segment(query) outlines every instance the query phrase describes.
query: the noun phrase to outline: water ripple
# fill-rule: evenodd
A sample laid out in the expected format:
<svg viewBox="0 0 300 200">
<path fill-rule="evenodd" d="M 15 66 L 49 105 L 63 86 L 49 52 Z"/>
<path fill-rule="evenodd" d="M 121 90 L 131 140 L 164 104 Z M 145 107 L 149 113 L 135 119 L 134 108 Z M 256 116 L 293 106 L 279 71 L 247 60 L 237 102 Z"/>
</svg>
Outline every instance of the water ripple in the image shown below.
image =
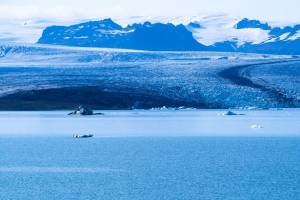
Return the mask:
<svg viewBox="0 0 300 200">
<path fill-rule="evenodd" d="M 0 167 L 0 172 L 14 172 L 19 173 L 17 172 L 40 173 L 106 173 L 117 172 L 121 172 L 124 170 L 112 169 L 104 167 L 42 167 L 32 166 L 28 166 L 26 167 Z"/>
</svg>

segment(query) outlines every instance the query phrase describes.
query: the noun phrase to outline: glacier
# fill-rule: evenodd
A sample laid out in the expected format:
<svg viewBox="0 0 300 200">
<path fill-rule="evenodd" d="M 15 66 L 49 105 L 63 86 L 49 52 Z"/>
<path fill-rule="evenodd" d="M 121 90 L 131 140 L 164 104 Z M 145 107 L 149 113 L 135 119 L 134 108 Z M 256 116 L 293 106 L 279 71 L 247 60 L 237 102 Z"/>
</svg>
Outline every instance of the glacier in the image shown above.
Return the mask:
<svg viewBox="0 0 300 200">
<path fill-rule="evenodd" d="M 93 87 L 109 93 L 114 93 L 136 95 L 136 100 L 143 96 L 168 99 L 199 108 L 231 108 L 252 106 L 261 108 L 266 107 L 300 107 L 300 60 L 297 56 L 242 53 L 212 52 L 185 52 L 145 51 L 121 49 L 94 48 L 18 43 L 7 43 L 0 43 L 0 100 L 8 96 L 22 92 L 53 89 L 89 87 Z M 136 102 L 128 102 L 129 107 Z"/>
</svg>

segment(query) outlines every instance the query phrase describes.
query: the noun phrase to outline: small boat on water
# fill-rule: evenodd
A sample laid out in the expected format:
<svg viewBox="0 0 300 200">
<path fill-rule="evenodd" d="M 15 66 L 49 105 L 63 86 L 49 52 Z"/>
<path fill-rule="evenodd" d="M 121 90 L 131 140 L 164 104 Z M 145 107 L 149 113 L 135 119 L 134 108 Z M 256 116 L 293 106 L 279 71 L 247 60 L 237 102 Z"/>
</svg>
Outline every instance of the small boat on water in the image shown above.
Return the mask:
<svg viewBox="0 0 300 200">
<path fill-rule="evenodd" d="M 86 134 L 82 135 L 73 135 L 73 138 L 84 138 L 93 137 L 93 134 Z"/>
</svg>

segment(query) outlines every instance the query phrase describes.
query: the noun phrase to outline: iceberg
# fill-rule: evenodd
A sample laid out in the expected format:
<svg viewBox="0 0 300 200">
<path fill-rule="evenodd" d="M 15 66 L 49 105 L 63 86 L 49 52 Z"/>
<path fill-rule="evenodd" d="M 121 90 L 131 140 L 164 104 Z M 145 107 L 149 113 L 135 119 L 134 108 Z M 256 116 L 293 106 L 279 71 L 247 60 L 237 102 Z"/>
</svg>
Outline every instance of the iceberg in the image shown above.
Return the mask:
<svg viewBox="0 0 300 200">
<path fill-rule="evenodd" d="M 256 125 L 252 125 L 251 128 L 254 128 L 259 129 L 264 127 L 257 125 Z"/>
<path fill-rule="evenodd" d="M 218 115 L 237 115 L 237 114 L 231 111 L 226 111 L 220 114 Z"/>
</svg>

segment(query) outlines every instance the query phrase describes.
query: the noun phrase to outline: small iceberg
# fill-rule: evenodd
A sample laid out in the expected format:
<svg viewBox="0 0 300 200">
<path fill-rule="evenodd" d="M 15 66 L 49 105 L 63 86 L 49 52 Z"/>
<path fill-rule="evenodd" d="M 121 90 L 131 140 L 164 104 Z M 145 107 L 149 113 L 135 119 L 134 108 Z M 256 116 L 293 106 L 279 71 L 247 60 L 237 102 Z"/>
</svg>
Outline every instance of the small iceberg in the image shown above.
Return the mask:
<svg viewBox="0 0 300 200">
<path fill-rule="evenodd" d="M 246 115 L 244 114 L 238 114 L 231 111 L 226 111 L 217 115 Z"/>
<path fill-rule="evenodd" d="M 260 108 L 256 107 L 248 107 L 248 110 L 258 110 Z"/>
<path fill-rule="evenodd" d="M 225 112 L 218 114 L 221 115 L 237 115 L 237 114 L 231 111 L 225 111 Z"/>
<path fill-rule="evenodd" d="M 93 137 L 93 134 L 87 134 L 83 135 L 73 135 L 73 138 L 84 138 Z"/>
<path fill-rule="evenodd" d="M 264 127 L 257 125 L 256 125 L 252 125 L 251 128 L 259 129 Z"/>
</svg>

